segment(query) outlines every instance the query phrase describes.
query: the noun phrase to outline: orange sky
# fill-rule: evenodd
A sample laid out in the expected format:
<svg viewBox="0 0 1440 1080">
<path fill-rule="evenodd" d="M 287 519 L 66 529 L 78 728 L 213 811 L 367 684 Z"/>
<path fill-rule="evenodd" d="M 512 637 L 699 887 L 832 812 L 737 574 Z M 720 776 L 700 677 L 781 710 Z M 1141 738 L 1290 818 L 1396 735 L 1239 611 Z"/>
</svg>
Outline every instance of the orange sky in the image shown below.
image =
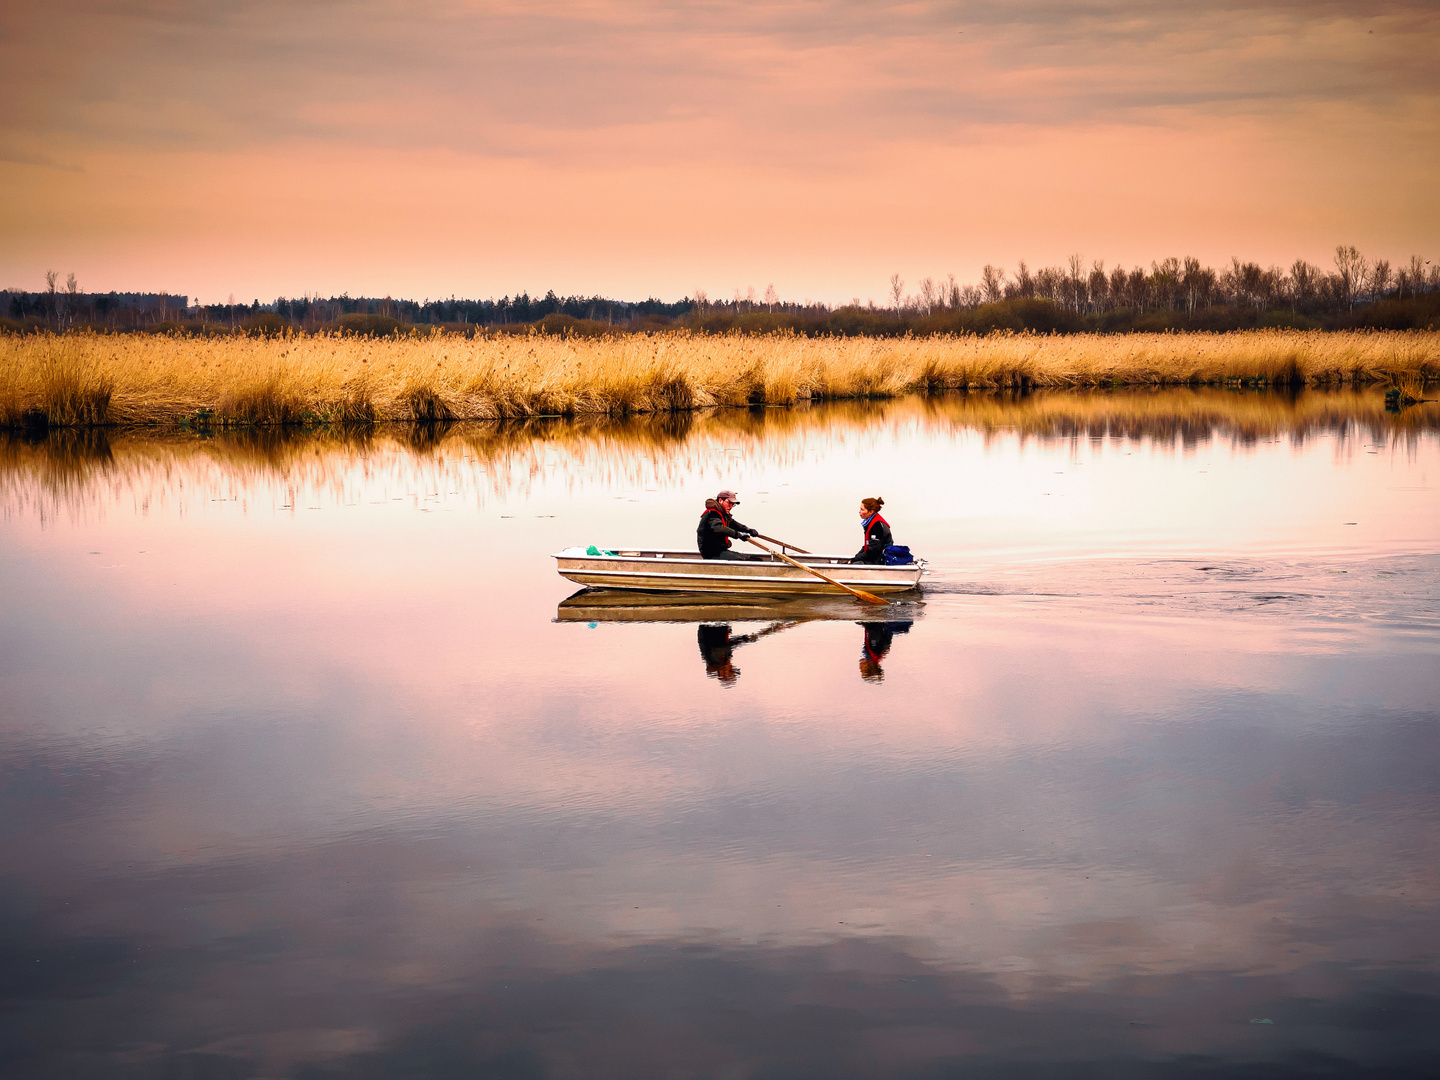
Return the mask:
<svg viewBox="0 0 1440 1080">
<path fill-rule="evenodd" d="M 76 272 L 83 290 L 173 290 L 210 302 L 307 293 L 490 296 L 525 290 L 675 298 L 702 287 L 717 299 L 773 282 L 787 299 L 883 299 L 890 274 L 975 277 L 983 263 L 1057 264 L 1074 251 L 1114 266 L 1187 253 L 1219 265 L 1232 255 L 1285 265 L 1300 255 L 1328 267 L 1335 243 L 1354 243 L 1374 258 L 1440 257 L 1440 13 L 1428 2 L 1262 4 L 1133 1 L 885 4 L 875 0 L 669 5 L 638 0 L 566 4 L 62 0 L 0 10 L 0 285 L 41 289 L 45 268 Z"/>
</svg>

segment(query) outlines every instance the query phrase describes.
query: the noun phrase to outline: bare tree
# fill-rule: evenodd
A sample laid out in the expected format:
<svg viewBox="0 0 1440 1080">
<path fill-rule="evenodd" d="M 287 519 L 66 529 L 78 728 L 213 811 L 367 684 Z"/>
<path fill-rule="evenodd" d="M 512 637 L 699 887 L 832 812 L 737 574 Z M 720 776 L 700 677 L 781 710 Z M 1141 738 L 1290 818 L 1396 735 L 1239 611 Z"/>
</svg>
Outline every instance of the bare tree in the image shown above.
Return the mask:
<svg viewBox="0 0 1440 1080">
<path fill-rule="evenodd" d="M 982 270 L 980 287 L 986 303 L 997 302 L 1004 297 L 1005 272 L 987 263 Z"/>
<path fill-rule="evenodd" d="M 1425 261 L 1419 255 L 1412 255 L 1409 262 L 1409 276 L 1412 290 L 1417 292 L 1425 287 Z"/>
<path fill-rule="evenodd" d="M 1014 284 L 1016 295 L 1024 299 L 1032 298 L 1035 293 L 1035 282 L 1025 260 L 1019 261 L 1015 275 Z"/>
<path fill-rule="evenodd" d="M 64 297 L 57 309 L 57 325 L 62 323 L 66 325 L 73 324 L 78 308 L 78 282 L 74 273 L 70 272 L 67 276 Z M 55 292 L 52 282 L 50 292 Z"/>
<path fill-rule="evenodd" d="M 1317 293 L 1322 272 L 1319 268 L 1303 259 L 1298 259 L 1292 264 L 1290 275 L 1292 307 L 1297 313 L 1302 305 L 1308 306 L 1314 299 Z"/>
<path fill-rule="evenodd" d="M 1068 274 L 1069 298 L 1074 311 L 1080 311 L 1085 279 L 1082 255 L 1077 253 L 1071 255 L 1068 260 L 1069 276 Z"/>
<path fill-rule="evenodd" d="M 1366 261 L 1354 246 L 1338 245 L 1335 252 L 1335 263 L 1339 276 L 1344 302 L 1352 309 L 1365 277 L 1366 269 Z"/>
<path fill-rule="evenodd" d="M 1128 277 L 1122 266 L 1118 265 L 1111 272 L 1109 282 L 1109 295 L 1111 304 L 1116 307 L 1127 306 L 1127 289 Z"/>
<path fill-rule="evenodd" d="M 1202 268 L 1198 258 L 1186 256 L 1183 262 L 1180 286 L 1184 295 L 1188 314 L 1193 315 L 1197 304 L 1199 294 L 1204 285 Z"/>
<path fill-rule="evenodd" d="M 1412 255 L 1407 263 L 1397 270 L 1395 276 L 1398 292 L 1398 299 L 1404 299 L 1407 288 L 1412 298 L 1426 290 L 1426 273 L 1425 268 L 1428 262 L 1417 255 Z"/>
<path fill-rule="evenodd" d="M 44 274 L 47 287 L 46 306 L 52 319 L 56 319 L 56 325 L 58 330 L 58 300 L 56 294 L 56 284 L 58 277 L 58 272 L 48 269 Z"/>
<path fill-rule="evenodd" d="M 1130 271 L 1126 283 L 1126 289 L 1131 305 L 1143 313 L 1149 305 L 1153 293 L 1143 267 L 1137 266 Z"/>
<path fill-rule="evenodd" d="M 775 305 L 779 302 L 779 298 L 773 283 L 769 283 L 766 288 L 763 299 L 769 311 L 773 312 Z"/>
<path fill-rule="evenodd" d="M 920 300 L 923 312 L 926 316 L 931 312 L 939 295 L 936 285 L 933 279 L 927 276 L 920 281 Z"/>
<path fill-rule="evenodd" d="M 1281 275 L 1278 268 L 1264 269 L 1254 262 L 1242 262 L 1232 256 L 1232 264 L 1222 280 L 1226 291 L 1237 305 L 1249 305 L 1259 312 L 1270 306 L 1278 290 Z"/>
<path fill-rule="evenodd" d="M 1371 295 L 1377 297 L 1382 296 L 1389 289 L 1392 279 L 1390 261 L 1381 259 L 1376 261 L 1371 269 L 1368 280 L 1368 290 Z"/>
<path fill-rule="evenodd" d="M 703 311 L 707 307 L 708 297 L 705 289 L 696 289 L 693 295 L 696 306 Z"/>
<path fill-rule="evenodd" d="M 900 313 L 904 282 L 898 273 L 891 274 L 890 283 L 890 293 L 892 300 L 892 305 L 897 314 Z"/>
<path fill-rule="evenodd" d="M 1099 310 L 1105 305 L 1109 290 L 1107 277 L 1105 273 L 1103 260 L 1095 260 L 1092 264 L 1088 282 L 1089 301 L 1093 310 Z"/>
<path fill-rule="evenodd" d="M 1149 285 L 1152 301 L 1157 308 L 1171 309 L 1178 291 L 1180 264 L 1178 258 L 1170 257 L 1157 263 L 1152 261 L 1152 266 Z"/>
<path fill-rule="evenodd" d="M 1034 279 L 1035 295 L 1047 298 L 1058 304 L 1064 302 L 1065 286 L 1065 275 L 1063 270 L 1057 267 L 1045 267 L 1037 271 Z"/>
</svg>

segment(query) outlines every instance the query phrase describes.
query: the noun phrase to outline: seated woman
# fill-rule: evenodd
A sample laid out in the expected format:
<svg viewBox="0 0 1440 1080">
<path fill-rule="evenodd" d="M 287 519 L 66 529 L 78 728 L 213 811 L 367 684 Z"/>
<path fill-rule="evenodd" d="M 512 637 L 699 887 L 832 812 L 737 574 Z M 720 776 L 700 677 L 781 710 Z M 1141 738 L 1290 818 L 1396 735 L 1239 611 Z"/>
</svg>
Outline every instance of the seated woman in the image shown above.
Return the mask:
<svg viewBox="0 0 1440 1080">
<path fill-rule="evenodd" d="M 863 498 L 859 511 L 864 532 L 864 544 L 858 553 L 852 558 L 851 562 L 884 565 L 884 550 L 895 542 L 888 524 L 879 512 L 884 503 L 883 498 Z"/>
</svg>

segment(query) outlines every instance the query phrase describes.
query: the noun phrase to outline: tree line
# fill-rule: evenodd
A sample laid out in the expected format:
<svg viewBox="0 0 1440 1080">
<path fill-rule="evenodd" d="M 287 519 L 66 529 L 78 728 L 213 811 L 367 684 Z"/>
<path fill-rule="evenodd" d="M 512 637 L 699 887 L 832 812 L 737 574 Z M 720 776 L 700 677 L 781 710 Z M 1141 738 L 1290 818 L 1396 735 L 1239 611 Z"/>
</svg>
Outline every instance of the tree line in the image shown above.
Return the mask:
<svg viewBox="0 0 1440 1080">
<path fill-rule="evenodd" d="M 82 293 L 75 273 L 70 273 L 61 287 L 58 272 L 51 270 L 45 273 L 47 289 L 34 293 L 15 287 L 0 290 L 0 324 L 9 329 L 48 329 L 59 331 L 78 328 L 139 329 L 161 322 L 186 318 L 192 310 L 188 296 L 181 294 L 130 292 Z"/>
<path fill-rule="evenodd" d="M 1211 307 L 1229 307 L 1259 312 L 1285 310 L 1309 316 L 1333 315 L 1354 310 L 1357 305 L 1391 297 L 1402 300 L 1440 289 L 1440 266 L 1418 256 L 1395 268 L 1387 259 L 1368 260 L 1353 246 L 1339 245 L 1335 251 L 1333 272 L 1299 258 L 1287 269 L 1234 259 L 1219 272 L 1192 257 L 1172 257 L 1128 270 L 1118 265 L 1107 271 L 1103 260 L 1086 264 L 1081 255 L 1071 255 L 1066 266 L 1044 267 L 1032 273 L 1023 259 L 1012 273 L 987 263 L 977 284 L 961 286 L 952 275 L 944 283 L 922 278 L 917 295 L 903 295 L 903 281 L 896 275 L 890 280 L 894 306 L 927 314 L 938 308 L 969 309 L 1004 300 L 1043 298 L 1077 314 L 1098 315 L 1118 310 L 1183 312 L 1190 314 Z"/>
<path fill-rule="evenodd" d="M 405 299 L 340 296 L 277 297 L 274 301 L 236 302 L 233 296 L 223 303 L 190 304 L 186 295 L 159 293 L 82 293 L 72 272 L 64 288 L 55 288 L 54 271 L 47 273 L 48 290 L 33 293 L 16 287 L 0 291 L 0 326 L 10 330 L 73 329 L 215 332 L 292 330 L 314 332 L 376 328 L 527 329 L 551 316 L 622 330 L 649 329 L 675 324 L 695 307 L 693 299 L 624 301 L 597 296 L 558 296 L 553 290 L 538 298 L 523 292 L 497 299 L 446 299 L 417 301 Z"/>
<path fill-rule="evenodd" d="M 598 296 L 517 293 L 497 299 L 407 299 L 309 295 L 262 302 L 191 305 L 185 295 L 158 293 L 83 294 L 73 272 L 60 288 L 56 271 L 47 272 L 46 291 L 0 290 L 0 327 L 11 331 L 91 329 L 207 333 L 350 332 L 386 335 L 431 332 L 562 332 L 591 335 L 682 328 L 714 333 L 792 331 L 806 334 L 877 335 L 1028 330 L 1047 332 L 1103 331 L 1220 330 L 1271 326 L 1319 329 L 1368 327 L 1398 329 L 1431 328 L 1440 320 L 1440 265 L 1416 256 L 1398 267 L 1383 259 L 1368 260 L 1354 246 L 1340 245 L 1329 269 L 1298 258 L 1286 269 L 1237 259 L 1218 271 L 1191 257 L 1173 257 L 1128 269 L 1072 255 L 1065 265 L 1031 269 L 1023 259 L 1012 271 L 986 264 L 977 282 L 962 284 L 953 276 L 921 279 L 912 293 L 899 275 L 892 275 L 886 300 L 835 305 L 781 300 L 773 284 L 758 295 L 753 286 L 727 300 L 713 300 L 702 290 L 676 301 L 621 301 Z"/>
</svg>

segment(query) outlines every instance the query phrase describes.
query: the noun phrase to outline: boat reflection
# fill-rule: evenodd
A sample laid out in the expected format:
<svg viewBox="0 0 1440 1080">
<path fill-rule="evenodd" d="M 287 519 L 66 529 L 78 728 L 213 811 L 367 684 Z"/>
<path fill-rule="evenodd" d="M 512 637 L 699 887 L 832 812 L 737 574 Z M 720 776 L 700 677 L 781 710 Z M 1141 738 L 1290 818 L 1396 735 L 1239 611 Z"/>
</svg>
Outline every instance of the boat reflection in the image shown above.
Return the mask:
<svg viewBox="0 0 1440 1080">
<path fill-rule="evenodd" d="M 857 605 L 847 597 L 726 597 L 720 601 L 707 594 L 651 594 L 613 590 L 582 589 L 559 603 L 555 622 L 616 623 L 671 623 L 696 624 L 697 644 L 707 675 L 727 687 L 735 684 L 742 671 L 734 662 L 734 650 L 811 621 L 854 621 L 863 631 L 859 669 L 860 677 L 868 682 L 882 682 L 884 675 L 882 664 L 891 648 L 895 634 L 909 633 L 922 606 L 919 600 L 894 600 L 885 611 L 889 618 L 856 619 Z M 758 630 L 735 634 L 734 623 L 767 623 Z"/>
</svg>

